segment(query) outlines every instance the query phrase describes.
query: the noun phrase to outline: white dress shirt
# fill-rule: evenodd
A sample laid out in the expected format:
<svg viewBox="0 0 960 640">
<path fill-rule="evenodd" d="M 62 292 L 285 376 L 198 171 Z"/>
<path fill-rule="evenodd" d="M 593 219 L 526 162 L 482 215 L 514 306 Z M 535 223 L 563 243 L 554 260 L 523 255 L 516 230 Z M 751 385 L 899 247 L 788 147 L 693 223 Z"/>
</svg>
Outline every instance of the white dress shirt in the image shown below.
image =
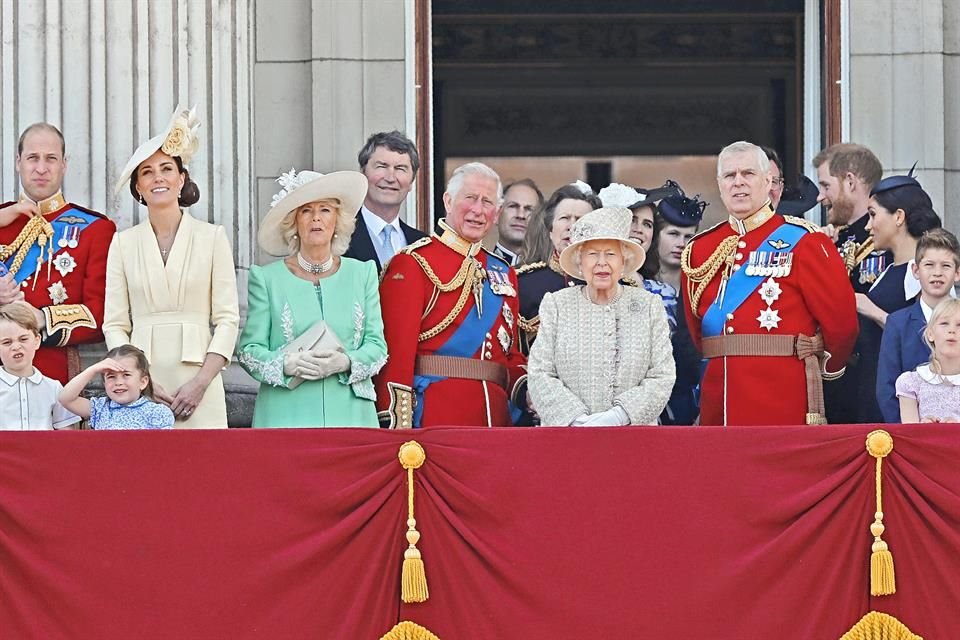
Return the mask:
<svg viewBox="0 0 960 640">
<path fill-rule="evenodd" d="M 388 223 L 364 206 L 362 206 L 361 213 L 369 235 L 373 244 L 379 255 L 382 248 L 382 233 L 384 226 L 391 225 L 394 229 L 391 239 L 392 249 L 389 253 L 391 256 L 407 245 L 406 238 L 400 225 L 400 220 L 399 215 L 392 221 Z"/>
<path fill-rule="evenodd" d="M 66 428 L 79 422 L 80 418 L 59 404 L 58 396 L 63 387 L 59 381 L 46 377 L 37 369 L 28 377 L 18 377 L 0 367 L 0 430 L 46 430 Z"/>
</svg>

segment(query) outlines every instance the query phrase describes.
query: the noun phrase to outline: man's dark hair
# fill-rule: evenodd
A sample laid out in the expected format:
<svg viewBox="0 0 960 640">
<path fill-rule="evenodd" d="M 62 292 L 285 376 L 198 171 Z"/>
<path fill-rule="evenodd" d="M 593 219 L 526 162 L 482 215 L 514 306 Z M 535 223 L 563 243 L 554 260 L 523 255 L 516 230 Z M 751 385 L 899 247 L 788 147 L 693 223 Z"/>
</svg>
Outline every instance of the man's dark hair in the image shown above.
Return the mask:
<svg viewBox="0 0 960 640">
<path fill-rule="evenodd" d="M 358 163 L 361 170 L 365 167 L 375 150 L 379 147 L 384 147 L 396 153 L 409 155 L 414 176 L 418 172 L 420 161 L 418 152 L 414 142 L 397 130 L 387 132 L 379 132 L 370 136 L 358 155 Z"/>
<path fill-rule="evenodd" d="M 537 196 L 537 206 L 538 208 L 543 205 L 544 199 L 543 193 L 541 191 L 533 180 L 529 178 L 523 178 L 504 185 L 503 190 L 504 197 L 506 197 L 507 192 L 514 186 L 524 186 L 534 190 Z"/>
<path fill-rule="evenodd" d="M 771 163 L 776 164 L 782 177 L 784 173 L 784 168 L 781 160 L 776 150 L 771 147 L 761 146 L 761 148 Z"/>
<path fill-rule="evenodd" d="M 18 140 L 17 153 L 18 156 L 22 154 L 25 139 L 29 133 L 36 131 L 46 131 L 54 133 L 59 137 L 61 144 L 61 155 L 65 157 L 65 140 L 61 131 L 55 126 L 45 122 L 38 122 L 30 125 L 22 132 Z"/>
<path fill-rule="evenodd" d="M 828 162 L 830 175 L 837 178 L 841 178 L 849 172 L 856 176 L 871 190 L 882 178 L 882 165 L 874 153 L 868 148 L 862 145 L 851 143 L 837 143 L 823 150 L 813 159 L 813 166 L 818 169 L 824 162 Z"/>
</svg>

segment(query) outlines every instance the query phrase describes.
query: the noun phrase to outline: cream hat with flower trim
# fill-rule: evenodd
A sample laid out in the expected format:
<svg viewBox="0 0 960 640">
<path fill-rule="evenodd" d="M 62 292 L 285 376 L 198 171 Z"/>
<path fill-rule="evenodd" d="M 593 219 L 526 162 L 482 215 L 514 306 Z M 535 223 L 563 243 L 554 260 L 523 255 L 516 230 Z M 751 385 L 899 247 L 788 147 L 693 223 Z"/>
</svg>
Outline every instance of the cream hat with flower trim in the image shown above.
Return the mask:
<svg viewBox="0 0 960 640">
<path fill-rule="evenodd" d="M 571 244 L 563 250 L 559 258 L 561 268 L 569 275 L 576 278 L 583 278 L 576 260 L 578 248 L 588 241 L 597 240 L 612 240 L 621 242 L 624 261 L 624 274 L 630 274 L 636 271 L 645 261 L 645 252 L 641 245 L 629 238 L 629 234 L 633 216 L 630 210 L 624 207 L 604 207 L 589 212 L 577 221 L 571 228 Z"/>
<path fill-rule="evenodd" d="M 287 215 L 305 204 L 321 200 L 336 199 L 340 202 L 339 215 L 354 217 L 360 209 L 367 194 L 368 182 L 364 174 L 354 171 L 343 171 L 326 174 L 305 170 L 298 173 L 292 168 L 291 171 L 283 174 L 276 180 L 282 188 L 273 198 L 270 209 L 263 219 L 258 232 L 258 244 L 266 252 L 275 256 L 286 256 L 291 254 L 292 248 L 283 236 L 282 224 Z"/>
<path fill-rule="evenodd" d="M 199 148 L 200 140 L 198 133 L 200 122 L 196 114 L 196 107 L 188 109 L 179 104 L 172 116 L 170 121 L 163 133 L 150 139 L 139 146 L 125 166 L 115 186 L 115 194 L 119 194 L 123 188 L 127 186 L 131 177 L 139 165 L 160 149 L 168 155 L 180 157 L 184 166 L 188 165 Z"/>
</svg>

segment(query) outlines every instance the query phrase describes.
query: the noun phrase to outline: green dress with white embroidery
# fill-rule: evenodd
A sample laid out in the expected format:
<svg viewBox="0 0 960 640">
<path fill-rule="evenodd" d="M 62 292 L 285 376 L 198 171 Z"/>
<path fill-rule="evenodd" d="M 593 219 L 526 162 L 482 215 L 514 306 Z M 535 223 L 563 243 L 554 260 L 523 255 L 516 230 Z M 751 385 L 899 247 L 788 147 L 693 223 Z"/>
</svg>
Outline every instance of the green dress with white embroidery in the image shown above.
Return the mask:
<svg viewBox="0 0 960 640">
<path fill-rule="evenodd" d="M 292 274 L 282 260 L 263 267 L 253 266 L 249 271 L 247 320 L 239 341 L 238 358 L 241 365 L 261 383 L 255 407 L 252 427 L 378 427 L 374 387 L 371 379 L 386 362 L 387 353 L 379 300 L 377 271 L 374 263 L 342 258 L 338 271 L 314 284 Z M 351 365 L 348 371 L 315 381 L 305 381 L 293 390 L 286 388 L 290 378 L 283 374 L 283 347 L 319 321 L 324 320 L 344 346 Z"/>
</svg>

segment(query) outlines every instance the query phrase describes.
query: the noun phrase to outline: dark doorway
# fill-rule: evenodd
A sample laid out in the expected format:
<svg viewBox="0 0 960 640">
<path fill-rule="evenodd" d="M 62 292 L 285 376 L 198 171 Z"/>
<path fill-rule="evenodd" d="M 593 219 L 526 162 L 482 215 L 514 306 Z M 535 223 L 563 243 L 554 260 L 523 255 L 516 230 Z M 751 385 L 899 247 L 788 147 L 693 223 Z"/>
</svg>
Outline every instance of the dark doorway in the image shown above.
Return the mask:
<svg viewBox="0 0 960 640">
<path fill-rule="evenodd" d="M 545 193 L 575 179 L 601 175 L 633 185 L 654 186 L 679 175 L 688 192 L 703 192 L 709 201 L 716 190 L 714 157 L 723 145 L 742 138 L 778 149 L 785 163 L 785 175 L 797 175 L 802 143 L 803 0 L 708 0 L 638 1 L 554 0 L 547 2 L 432 0 L 433 112 L 435 197 L 437 203 L 450 169 L 464 159 L 483 159 L 498 168 L 504 179 L 539 176 Z M 598 163 L 609 163 L 609 171 L 597 171 Z"/>
</svg>

